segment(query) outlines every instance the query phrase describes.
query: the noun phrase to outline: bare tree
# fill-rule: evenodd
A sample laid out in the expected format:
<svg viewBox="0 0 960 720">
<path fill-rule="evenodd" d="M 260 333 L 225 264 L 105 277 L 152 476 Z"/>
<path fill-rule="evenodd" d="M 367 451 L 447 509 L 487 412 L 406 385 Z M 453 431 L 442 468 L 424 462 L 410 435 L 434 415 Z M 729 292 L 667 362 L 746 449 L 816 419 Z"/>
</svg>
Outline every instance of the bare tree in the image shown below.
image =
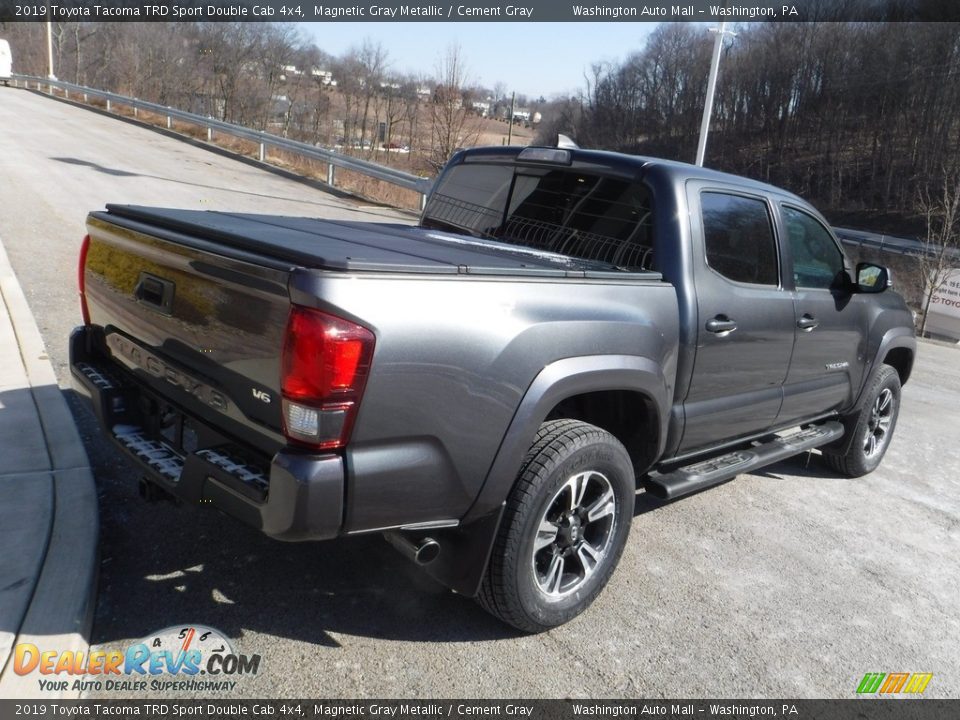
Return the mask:
<svg viewBox="0 0 960 720">
<path fill-rule="evenodd" d="M 960 249 L 960 173 L 943 171 L 942 183 L 935 193 L 926 188 L 920 192 L 918 205 L 926 224 L 923 253 L 918 259 L 921 281 L 925 283 L 923 298 L 923 317 L 920 329 L 921 336 L 925 333 L 928 313 L 933 297 L 943 286 L 957 262 L 956 256 Z"/>
<path fill-rule="evenodd" d="M 73 53 L 72 76 L 75 83 L 86 85 L 88 81 L 86 75 L 87 56 L 85 52 L 86 47 L 101 28 L 100 23 L 77 22 L 70 24 L 71 41 L 69 50 Z"/>
<path fill-rule="evenodd" d="M 504 109 L 509 107 L 509 102 L 508 89 L 506 83 L 499 81 L 495 83 L 492 92 L 493 100 L 493 104 L 491 108 L 491 117 L 501 117 Z"/>
<path fill-rule="evenodd" d="M 201 39 L 201 52 L 207 66 L 205 70 L 212 86 L 212 94 L 217 98 L 213 114 L 226 121 L 241 124 L 255 121 L 256 110 L 262 103 L 262 94 L 251 91 L 250 78 L 256 76 L 260 64 L 263 23 L 225 22 L 221 23 L 204 23 L 200 25 Z"/>
<path fill-rule="evenodd" d="M 302 49 L 300 62 L 304 69 L 305 77 L 309 78 L 309 104 L 309 108 L 305 107 L 303 114 L 305 121 L 300 130 L 306 140 L 315 144 L 331 144 L 330 115 L 332 105 L 330 95 L 332 78 L 322 73 L 330 72 L 334 59 L 313 45 L 307 45 Z M 309 129 L 305 126 L 309 123 Z"/>
<path fill-rule="evenodd" d="M 363 109 L 360 121 L 360 131 L 361 143 L 367 141 L 371 120 L 370 114 L 374 100 L 382 91 L 381 85 L 384 81 L 385 72 L 388 66 L 387 53 L 382 44 L 373 42 L 366 38 L 357 53 L 358 66 L 363 102 Z M 369 140 L 370 146 L 370 154 L 374 153 L 376 146 L 376 133 L 371 132 Z M 373 126 L 376 127 L 377 120 L 373 119 Z"/>
<path fill-rule="evenodd" d="M 476 143 L 479 136 L 481 126 L 479 121 L 468 112 L 464 97 L 467 84 L 467 73 L 460 46 L 451 44 L 439 62 L 436 71 L 436 84 L 430 106 L 430 121 L 431 143 L 427 158 L 428 163 L 437 171 L 443 166 L 456 149 Z"/>
<path fill-rule="evenodd" d="M 334 63 L 333 70 L 338 82 L 337 90 L 341 101 L 341 113 L 339 123 L 342 127 L 345 148 L 349 148 L 356 144 L 362 144 L 362 138 L 357 135 L 363 95 L 362 69 L 358 50 L 354 47 Z"/>
<path fill-rule="evenodd" d="M 915 215 L 916 187 L 930 184 L 944 161 L 960 165 L 960 36 L 957 23 L 871 23 L 743 23 L 728 44 L 718 86 L 708 162 L 713 167 L 753 177 L 787 187 L 817 202 L 830 216 L 841 216 L 845 224 L 920 236 L 924 218 Z M 694 24 L 661 24 L 649 37 L 645 46 L 622 61 L 596 65 L 586 81 L 585 105 L 574 132 L 584 145 L 689 161 L 696 146 L 712 38 Z M 827 18 L 837 2 L 818 4 Z M 897 0 L 876 0 L 877 5 L 895 6 Z"/>
<path fill-rule="evenodd" d="M 409 76 L 405 83 L 407 90 L 403 94 L 403 114 L 407 132 L 407 142 L 411 155 L 418 154 L 421 146 L 421 99 L 420 90 L 428 85 L 423 77 Z"/>
<path fill-rule="evenodd" d="M 384 123 L 383 144 L 386 151 L 384 162 L 389 165 L 391 160 L 390 152 L 396 144 L 395 138 L 402 136 L 403 125 L 408 120 L 407 109 L 411 100 L 416 103 L 416 88 L 415 84 L 398 77 L 390 77 L 385 80 L 382 88 L 375 101 L 375 115 L 377 122 Z M 379 143 L 375 143 L 374 153 L 376 153 L 376 148 Z M 380 137 L 378 132 L 377 138 L 379 142 Z"/>
<path fill-rule="evenodd" d="M 256 73 L 256 82 L 248 82 L 248 88 L 259 98 L 260 128 L 266 129 L 275 117 L 282 118 L 282 133 L 286 136 L 293 107 L 297 100 L 304 83 L 304 73 L 309 71 L 299 66 L 302 41 L 295 25 L 290 23 L 280 24 L 271 23 L 261 26 L 256 40 L 259 47 L 258 67 Z"/>
</svg>

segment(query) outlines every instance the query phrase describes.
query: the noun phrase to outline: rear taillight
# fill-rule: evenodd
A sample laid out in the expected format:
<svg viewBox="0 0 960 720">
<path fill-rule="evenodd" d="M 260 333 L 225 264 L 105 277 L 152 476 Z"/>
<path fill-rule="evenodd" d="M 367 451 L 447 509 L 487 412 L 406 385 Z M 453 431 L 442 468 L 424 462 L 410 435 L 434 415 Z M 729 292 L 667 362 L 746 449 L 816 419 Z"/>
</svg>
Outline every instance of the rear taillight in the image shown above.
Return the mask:
<svg viewBox="0 0 960 720">
<path fill-rule="evenodd" d="M 288 319 L 283 350 L 281 384 L 283 399 L 283 413 L 284 433 L 289 440 L 317 449 L 333 449 L 346 446 L 368 375 L 375 342 L 374 334 L 364 327 L 335 316 L 314 309 L 293 305 Z"/>
<path fill-rule="evenodd" d="M 79 293 L 82 317 L 84 325 L 90 325 L 90 318 L 88 306 L 85 293 L 85 269 L 88 251 L 90 244 L 90 236 L 86 235 L 83 239 L 80 251 L 78 265 L 78 289 Z"/>
</svg>

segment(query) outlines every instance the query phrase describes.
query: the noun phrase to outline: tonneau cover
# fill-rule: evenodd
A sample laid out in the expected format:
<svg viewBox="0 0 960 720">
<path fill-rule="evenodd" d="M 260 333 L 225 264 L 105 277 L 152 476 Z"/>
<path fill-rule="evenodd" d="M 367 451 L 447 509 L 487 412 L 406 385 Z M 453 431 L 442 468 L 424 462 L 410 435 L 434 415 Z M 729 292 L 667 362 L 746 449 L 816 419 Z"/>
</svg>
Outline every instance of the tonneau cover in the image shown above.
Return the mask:
<svg viewBox="0 0 960 720">
<path fill-rule="evenodd" d="M 659 273 L 630 273 L 603 263 L 586 261 L 493 241 L 404 225 L 253 214 L 186 210 L 109 204 L 106 212 L 94 212 L 93 216 L 123 226 L 125 220 L 232 247 L 305 267 L 357 271 L 535 275 L 619 279 L 638 275 L 646 280 L 659 278 Z"/>
</svg>

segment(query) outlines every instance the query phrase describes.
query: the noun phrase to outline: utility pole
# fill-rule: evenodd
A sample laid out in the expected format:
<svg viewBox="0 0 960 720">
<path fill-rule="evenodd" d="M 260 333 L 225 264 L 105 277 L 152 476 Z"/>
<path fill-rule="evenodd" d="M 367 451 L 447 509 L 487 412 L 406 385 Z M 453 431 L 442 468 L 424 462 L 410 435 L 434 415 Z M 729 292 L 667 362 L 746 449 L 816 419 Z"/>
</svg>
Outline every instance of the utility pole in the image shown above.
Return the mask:
<svg viewBox="0 0 960 720">
<path fill-rule="evenodd" d="M 48 80 L 57 80 L 54 72 L 53 55 L 52 28 L 52 22 L 48 20 L 46 24 L 47 28 L 47 43 L 48 65 Z"/>
<path fill-rule="evenodd" d="M 508 135 L 507 144 L 508 146 L 512 145 L 512 133 L 514 116 L 515 100 L 515 96 L 516 94 L 514 90 L 511 99 L 511 103 L 508 121 L 509 123 Z"/>
<path fill-rule="evenodd" d="M 704 108 L 696 158 L 696 166 L 703 166 L 709 129 L 711 118 L 720 59 L 725 31 L 726 22 L 721 20 L 719 28 L 711 28 L 710 31 L 716 33 L 716 38 L 712 56 Z"/>
</svg>

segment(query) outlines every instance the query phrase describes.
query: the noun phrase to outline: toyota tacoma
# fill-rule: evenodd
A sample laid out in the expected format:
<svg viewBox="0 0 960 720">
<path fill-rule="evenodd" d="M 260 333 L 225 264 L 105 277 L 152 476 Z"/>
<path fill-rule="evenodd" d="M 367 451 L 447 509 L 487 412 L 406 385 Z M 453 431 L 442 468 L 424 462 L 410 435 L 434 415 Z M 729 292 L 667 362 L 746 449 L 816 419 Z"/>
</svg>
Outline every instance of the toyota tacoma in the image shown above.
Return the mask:
<svg viewBox="0 0 960 720">
<path fill-rule="evenodd" d="M 585 610 L 606 585 L 627 542 L 638 487 L 667 500 L 690 494 L 815 447 L 838 473 L 856 478 L 877 468 L 890 442 L 916 350 L 912 318 L 885 268 L 865 262 L 853 267 L 823 216 L 796 195 L 752 180 L 675 162 L 567 147 L 497 147 L 459 151 L 438 176 L 417 226 L 113 205 L 89 215 L 79 268 L 83 323 L 71 337 L 71 371 L 77 387 L 88 396 L 105 431 L 142 470 L 144 488 L 190 503 L 207 503 L 281 541 L 319 540 L 379 532 L 436 579 L 520 630 L 536 632 L 560 625 Z"/>
</svg>

